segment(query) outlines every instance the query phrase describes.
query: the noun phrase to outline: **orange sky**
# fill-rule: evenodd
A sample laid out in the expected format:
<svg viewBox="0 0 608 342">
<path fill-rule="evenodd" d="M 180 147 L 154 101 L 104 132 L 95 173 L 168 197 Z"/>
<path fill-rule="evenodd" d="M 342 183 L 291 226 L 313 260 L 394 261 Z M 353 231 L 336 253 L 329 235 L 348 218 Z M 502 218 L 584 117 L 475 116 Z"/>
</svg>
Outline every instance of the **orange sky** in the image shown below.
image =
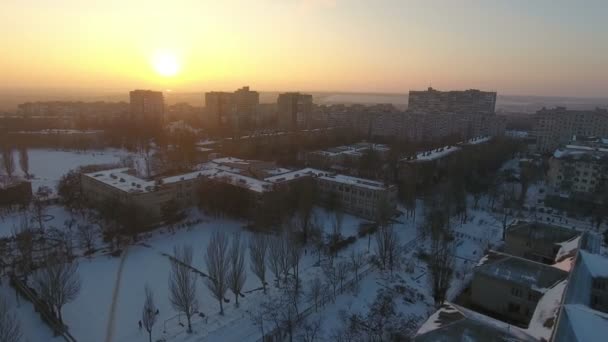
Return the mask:
<svg viewBox="0 0 608 342">
<path fill-rule="evenodd" d="M 405 93 L 410 89 L 426 88 L 429 84 L 442 89 L 482 88 L 508 94 L 594 96 L 606 96 L 608 87 L 608 48 L 606 44 L 607 22 L 600 13 L 608 13 L 608 1 L 590 0 L 581 5 L 577 2 L 562 0 L 514 1 L 314 0 L 193 0 L 185 1 L 117 0 L 95 1 L 65 0 L 2 0 L 0 4 L 0 73 L 3 87 L 38 88 L 93 88 L 116 89 L 149 88 L 194 91 L 213 89 L 232 90 L 246 83 L 257 90 L 279 90 L 389 92 Z M 180 65 L 180 72 L 174 77 L 161 77 L 151 64 L 154 53 L 160 50 L 176 55 Z"/>
</svg>

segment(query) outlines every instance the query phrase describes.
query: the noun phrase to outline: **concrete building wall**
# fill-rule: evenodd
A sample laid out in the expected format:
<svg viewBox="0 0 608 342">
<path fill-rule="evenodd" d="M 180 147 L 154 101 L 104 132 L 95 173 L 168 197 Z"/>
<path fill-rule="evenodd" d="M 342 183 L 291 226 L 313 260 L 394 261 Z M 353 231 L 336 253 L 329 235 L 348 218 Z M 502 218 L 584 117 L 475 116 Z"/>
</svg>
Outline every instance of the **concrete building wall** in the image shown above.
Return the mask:
<svg viewBox="0 0 608 342">
<path fill-rule="evenodd" d="M 505 317 L 509 319 L 523 324 L 527 324 L 531 318 L 542 294 L 538 292 L 520 285 L 488 277 L 482 274 L 476 273 L 473 278 L 471 286 L 471 300 L 474 305 L 488 311 Z"/>
</svg>

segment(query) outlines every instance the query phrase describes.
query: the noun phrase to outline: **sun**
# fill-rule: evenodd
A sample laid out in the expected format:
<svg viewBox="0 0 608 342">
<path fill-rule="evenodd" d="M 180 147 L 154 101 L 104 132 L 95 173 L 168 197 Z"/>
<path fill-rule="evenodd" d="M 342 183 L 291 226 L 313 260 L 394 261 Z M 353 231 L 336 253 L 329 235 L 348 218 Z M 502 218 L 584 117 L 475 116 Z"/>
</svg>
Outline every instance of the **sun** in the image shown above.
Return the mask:
<svg viewBox="0 0 608 342">
<path fill-rule="evenodd" d="M 160 75 L 166 77 L 170 77 L 174 76 L 178 74 L 180 70 L 180 63 L 177 57 L 174 53 L 166 51 L 157 52 L 153 55 L 152 60 L 152 65 L 156 72 Z"/>
</svg>

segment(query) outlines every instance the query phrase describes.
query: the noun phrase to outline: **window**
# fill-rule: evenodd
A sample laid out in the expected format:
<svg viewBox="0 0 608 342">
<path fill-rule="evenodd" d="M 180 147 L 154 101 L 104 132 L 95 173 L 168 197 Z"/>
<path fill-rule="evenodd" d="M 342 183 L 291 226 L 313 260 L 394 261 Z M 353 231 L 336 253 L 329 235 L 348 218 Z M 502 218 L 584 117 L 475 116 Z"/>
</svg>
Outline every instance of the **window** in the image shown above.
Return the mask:
<svg viewBox="0 0 608 342">
<path fill-rule="evenodd" d="M 607 285 L 607 281 L 606 279 L 602 279 L 596 278 L 597 279 L 593 279 L 593 283 L 592 285 L 593 289 L 599 290 L 602 291 L 606 291 Z"/>
<path fill-rule="evenodd" d="M 514 296 L 518 297 L 522 297 L 522 293 L 521 289 L 517 288 L 512 288 L 511 290 L 511 294 Z"/>
</svg>

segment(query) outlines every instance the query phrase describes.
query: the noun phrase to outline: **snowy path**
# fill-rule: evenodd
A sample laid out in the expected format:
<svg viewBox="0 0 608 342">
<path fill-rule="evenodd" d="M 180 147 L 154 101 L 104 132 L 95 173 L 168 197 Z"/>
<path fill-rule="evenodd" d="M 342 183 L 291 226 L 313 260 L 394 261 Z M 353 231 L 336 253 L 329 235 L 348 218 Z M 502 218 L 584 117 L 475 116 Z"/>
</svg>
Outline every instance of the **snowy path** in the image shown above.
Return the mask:
<svg viewBox="0 0 608 342">
<path fill-rule="evenodd" d="M 128 249 L 125 249 L 121 257 L 121 258 L 117 273 L 113 292 L 111 305 L 108 318 L 108 323 L 106 331 L 106 335 L 105 342 L 112 342 L 113 340 L 115 328 L 115 322 L 116 302 L 117 304 L 119 294 L 123 268 L 128 253 Z"/>
</svg>

